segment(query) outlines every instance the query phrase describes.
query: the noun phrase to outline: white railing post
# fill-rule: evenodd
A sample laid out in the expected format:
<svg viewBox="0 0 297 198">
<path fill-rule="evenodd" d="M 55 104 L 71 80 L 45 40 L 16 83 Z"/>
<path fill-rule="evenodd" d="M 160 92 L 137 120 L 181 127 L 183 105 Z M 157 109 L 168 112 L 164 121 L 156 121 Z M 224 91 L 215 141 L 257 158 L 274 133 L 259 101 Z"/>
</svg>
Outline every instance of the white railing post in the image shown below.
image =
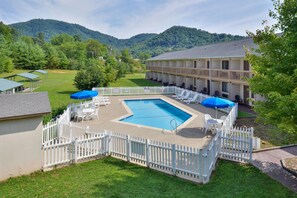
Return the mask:
<svg viewBox="0 0 297 198">
<path fill-rule="evenodd" d="M 174 144 L 172 144 L 172 169 L 173 175 L 176 175 L 176 145 Z"/>
<path fill-rule="evenodd" d="M 72 138 L 72 125 L 70 121 L 69 126 L 69 136 L 71 140 Z"/>
<path fill-rule="evenodd" d="M 204 182 L 203 169 L 204 171 L 203 166 L 204 164 L 203 151 L 202 149 L 199 149 L 198 164 L 199 162 L 198 166 L 199 180 L 202 184 L 203 180 Z"/>
<path fill-rule="evenodd" d="M 109 156 L 111 155 L 112 147 L 112 140 L 111 142 L 112 138 L 111 134 L 112 136 L 111 132 L 107 132 L 107 151 L 109 152 L 107 152 Z"/>
<path fill-rule="evenodd" d="M 148 168 L 150 165 L 150 154 L 149 143 L 149 139 L 146 139 L 146 164 Z"/>
<path fill-rule="evenodd" d="M 249 161 L 251 164 L 252 160 L 253 146 L 253 137 L 250 137 L 249 141 L 250 139 L 249 144 L 250 144 L 249 147 L 250 145 L 249 150 Z"/>
<path fill-rule="evenodd" d="M 203 174 L 202 172 L 203 178 L 203 182 L 204 184 L 208 182 L 208 165 L 207 160 L 208 162 L 207 157 L 208 159 L 207 151 L 208 150 L 204 149 L 202 151 L 202 157 L 203 161 L 202 159 L 203 165 Z"/>
<path fill-rule="evenodd" d="M 77 161 L 77 137 L 72 143 L 73 147 L 74 145 L 73 154 L 73 163 L 76 163 Z"/>
<path fill-rule="evenodd" d="M 129 135 L 126 135 L 126 152 L 127 160 L 129 163 L 130 159 L 130 139 Z"/>
</svg>

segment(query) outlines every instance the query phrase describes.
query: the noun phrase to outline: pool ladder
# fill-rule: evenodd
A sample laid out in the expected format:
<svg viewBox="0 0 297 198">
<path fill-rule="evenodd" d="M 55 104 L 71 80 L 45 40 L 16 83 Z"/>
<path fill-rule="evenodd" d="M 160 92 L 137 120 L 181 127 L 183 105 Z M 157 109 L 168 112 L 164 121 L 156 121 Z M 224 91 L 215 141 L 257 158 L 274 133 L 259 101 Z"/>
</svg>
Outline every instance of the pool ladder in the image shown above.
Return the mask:
<svg viewBox="0 0 297 198">
<path fill-rule="evenodd" d="M 176 130 L 175 131 L 175 134 L 177 134 L 177 123 L 176 119 L 173 118 L 170 122 L 170 124 L 173 129 L 172 131 Z M 175 125 L 174 126 L 174 124 L 175 124 Z"/>
</svg>

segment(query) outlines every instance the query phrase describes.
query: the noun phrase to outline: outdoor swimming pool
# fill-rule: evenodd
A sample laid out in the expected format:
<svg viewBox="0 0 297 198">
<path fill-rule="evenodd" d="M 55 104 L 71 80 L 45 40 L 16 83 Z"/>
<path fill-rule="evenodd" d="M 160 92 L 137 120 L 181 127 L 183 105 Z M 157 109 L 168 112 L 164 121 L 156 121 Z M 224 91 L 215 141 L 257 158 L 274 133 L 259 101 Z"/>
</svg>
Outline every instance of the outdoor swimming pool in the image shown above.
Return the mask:
<svg viewBox="0 0 297 198">
<path fill-rule="evenodd" d="M 120 121 L 130 123 L 147 126 L 168 130 L 174 130 L 176 126 L 178 127 L 191 117 L 191 115 L 172 105 L 168 103 L 161 99 L 143 99 L 139 100 L 124 100 L 125 104 L 129 107 L 133 114 L 133 115 L 127 117 L 120 120 Z"/>
</svg>

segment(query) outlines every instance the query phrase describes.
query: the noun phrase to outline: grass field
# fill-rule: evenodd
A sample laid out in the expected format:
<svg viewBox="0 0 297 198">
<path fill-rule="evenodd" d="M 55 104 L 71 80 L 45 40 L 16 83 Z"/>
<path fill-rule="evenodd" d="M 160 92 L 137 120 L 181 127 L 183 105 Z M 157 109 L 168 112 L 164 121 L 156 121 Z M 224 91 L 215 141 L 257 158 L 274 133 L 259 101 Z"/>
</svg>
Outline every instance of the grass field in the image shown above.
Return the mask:
<svg viewBox="0 0 297 198">
<path fill-rule="evenodd" d="M 150 81 L 145 79 L 145 75 L 143 74 L 129 74 L 131 75 L 126 75 L 126 77 L 120 79 L 116 82 L 111 84 L 110 87 L 129 87 L 146 86 L 160 86 L 161 84 L 156 82 Z"/>
<path fill-rule="evenodd" d="M 42 81 L 39 85 L 39 89 L 34 90 L 39 92 L 43 91 L 47 91 L 49 96 L 50 101 L 52 110 L 52 116 L 55 116 L 60 113 L 65 109 L 67 105 L 71 103 L 76 103 L 80 101 L 70 99 L 70 94 L 74 93 L 78 90 L 73 84 L 76 71 L 72 70 L 48 70 L 47 78 L 43 75 L 37 73 L 35 74 L 39 75 Z M 130 74 L 125 77 L 120 79 L 116 82 L 111 84 L 110 86 L 117 87 L 123 86 L 124 87 L 147 86 L 159 86 L 159 83 L 149 81 L 144 79 L 144 74 Z M 15 70 L 11 73 L 6 73 L 0 74 L 0 78 L 24 72 L 28 72 L 28 70 Z M 28 86 L 29 82 L 24 82 L 24 79 L 17 76 L 15 80 L 24 83 L 25 86 Z"/>
<path fill-rule="evenodd" d="M 238 117 L 240 118 L 244 118 L 257 117 L 254 115 L 244 111 L 238 110 Z"/>
<path fill-rule="evenodd" d="M 239 198 L 254 197 L 276 197 L 280 198 L 297 197 L 296 194 L 253 167 L 248 165 L 242 165 L 220 160 L 217 168 L 208 184 L 196 184 L 146 168 L 134 165 L 123 161 L 108 157 L 103 159 L 79 164 L 68 167 L 47 172 L 38 172 L 31 175 L 14 178 L 0 184 L 0 197 L 99 197 L 107 198 L 112 197 L 120 197 L 127 198 L 134 197 L 138 198 L 155 197 L 164 197 L 177 198 L 184 197 L 188 198 L 195 197 L 235 197 Z"/>
</svg>

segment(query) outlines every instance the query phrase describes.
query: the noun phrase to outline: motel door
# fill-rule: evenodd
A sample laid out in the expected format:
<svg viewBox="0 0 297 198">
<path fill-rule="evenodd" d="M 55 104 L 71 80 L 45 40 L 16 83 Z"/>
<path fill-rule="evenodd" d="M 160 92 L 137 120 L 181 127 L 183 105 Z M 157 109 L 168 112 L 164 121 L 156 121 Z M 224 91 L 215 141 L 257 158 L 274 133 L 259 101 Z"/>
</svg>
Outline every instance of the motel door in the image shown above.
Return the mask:
<svg viewBox="0 0 297 198">
<path fill-rule="evenodd" d="M 248 102 L 249 94 L 249 86 L 244 86 L 244 104 L 249 105 L 249 100 Z"/>
</svg>

